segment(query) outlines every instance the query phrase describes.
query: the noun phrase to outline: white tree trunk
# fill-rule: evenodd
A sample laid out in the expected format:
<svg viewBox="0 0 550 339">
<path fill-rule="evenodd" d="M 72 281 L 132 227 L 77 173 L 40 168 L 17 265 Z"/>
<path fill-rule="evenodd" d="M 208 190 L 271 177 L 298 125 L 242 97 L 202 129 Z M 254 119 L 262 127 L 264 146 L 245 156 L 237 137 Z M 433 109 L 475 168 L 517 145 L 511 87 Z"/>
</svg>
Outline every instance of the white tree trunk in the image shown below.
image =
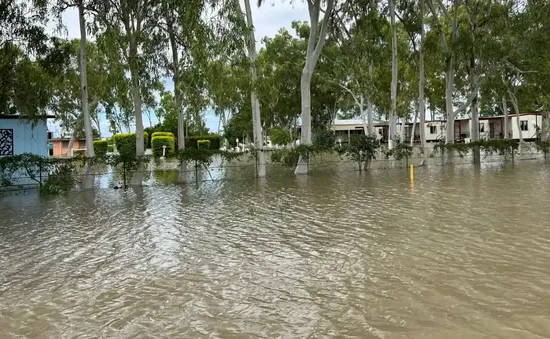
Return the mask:
<svg viewBox="0 0 550 339">
<path fill-rule="evenodd" d="M 451 56 L 448 62 L 446 74 L 446 114 L 447 118 L 446 129 L 446 143 L 454 143 L 455 136 L 454 135 L 455 130 L 454 129 L 455 114 L 453 106 L 454 80 L 454 56 Z"/>
<path fill-rule="evenodd" d="M 522 148 L 524 143 L 522 130 L 521 129 L 520 114 L 519 107 L 516 96 L 509 90 L 508 91 L 509 97 L 515 112 L 516 116 L 516 121 L 519 137 L 519 141 L 518 154 L 521 155 L 522 153 Z"/>
<path fill-rule="evenodd" d="M 510 128 L 508 126 L 509 120 L 507 104 L 507 101 L 505 96 L 503 96 L 502 99 L 502 106 L 504 117 L 504 134 L 503 138 L 506 139 L 510 138 L 509 137 L 508 129 Z"/>
<path fill-rule="evenodd" d="M 79 10 L 79 22 L 81 38 L 80 41 L 80 70 L 81 92 L 81 104 L 84 123 L 84 127 L 86 142 L 87 157 L 95 157 L 93 141 L 93 134 L 92 130 L 88 100 L 87 75 L 87 39 L 84 14 L 84 9 L 83 0 L 80 0 L 78 8 Z"/>
<path fill-rule="evenodd" d="M 473 91 L 477 91 L 473 94 L 475 96 L 472 102 L 471 111 L 471 122 L 472 126 L 471 131 L 471 140 L 474 142 L 478 142 L 480 139 L 479 116 L 479 109 L 478 101 L 477 90 L 475 85 L 477 81 L 477 77 L 475 73 L 475 61 L 473 58 L 470 62 L 470 75 L 469 73 L 470 81 L 470 85 Z M 473 149 L 473 163 L 478 165 L 481 161 L 481 155 L 479 146 Z"/>
<path fill-rule="evenodd" d="M 425 40 L 424 17 L 424 0 L 421 0 L 420 5 L 421 34 L 421 39 L 419 49 L 419 107 L 420 125 L 419 127 L 421 147 L 424 150 L 426 146 L 425 125 L 425 81 L 424 58 L 424 46 Z"/>
<path fill-rule="evenodd" d="M 180 74 L 180 70 L 178 46 L 174 30 L 174 23 L 170 11 L 165 1 L 163 4 L 165 13 L 170 44 L 172 56 L 172 66 L 174 89 L 174 98 L 178 113 L 177 143 L 177 149 L 181 150 L 185 148 L 185 131 L 184 127 L 185 121 L 184 111 L 182 104 L 181 91 L 179 90 Z"/>
<path fill-rule="evenodd" d="M 370 136 L 375 136 L 374 124 L 373 117 L 373 106 L 371 98 L 373 93 L 369 93 L 367 105 L 368 128 L 368 132 Z M 373 75 L 373 65 L 372 60 L 369 66 L 369 77 L 372 85 Z"/>
<path fill-rule="evenodd" d="M 244 0 L 246 13 L 247 25 L 249 32 L 247 39 L 248 56 L 252 65 L 251 80 L 252 85 L 251 94 L 252 115 L 253 131 L 254 146 L 257 153 L 257 177 L 266 177 L 266 166 L 265 155 L 263 150 L 262 131 L 260 103 L 256 93 L 257 83 L 256 59 L 257 57 L 256 44 L 252 14 L 250 0 Z"/>
<path fill-rule="evenodd" d="M 364 108 L 364 96 L 365 95 L 361 94 L 360 99 L 360 113 L 363 124 L 364 133 L 365 135 L 369 135 L 367 119 L 366 118 Z"/>
<path fill-rule="evenodd" d="M 411 129 L 410 146 L 412 147 L 414 146 L 415 132 L 418 116 L 418 111 L 416 111 L 415 114 Z"/>
<path fill-rule="evenodd" d="M 73 157 L 73 153 L 74 143 L 76 139 L 77 130 L 75 129 L 73 132 L 69 141 L 67 152 L 67 157 Z"/>
<path fill-rule="evenodd" d="M 144 146 L 144 137 L 143 120 L 141 102 L 141 92 L 137 58 L 138 58 L 138 51 L 135 33 L 130 33 L 130 54 L 129 52 L 130 60 L 130 70 L 132 82 L 132 91 L 135 114 L 136 142 L 136 156 L 143 156 L 145 151 Z"/>
<path fill-rule="evenodd" d="M 389 119 L 389 126 L 388 147 L 390 150 L 394 148 L 394 144 L 396 135 L 397 97 L 397 83 L 398 79 L 397 40 L 397 31 L 395 19 L 395 5 L 394 0 L 389 0 L 390 10 L 391 25 L 392 37 L 392 70 L 391 93 L 391 109 Z"/>
<path fill-rule="evenodd" d="M 321 29 L 317 37 L 317 31 L 321 9 L 321 0 L 312 0 L 307 2 L 310 19 L 310 31 L 307 49 L 306 62 L 302 73 L 301 84 L 301 115 L 302 119 L 301 134 L 301 144 L 306 145 L 311 145 L 312 141 L 311 118 L 311 81 L 312 75 L 325 42 L 334 3 L 334 0 L 326 0 L 327 6 L 325 12 Z M 307 159 L 300 157 L 294 174 L 307 174 L 309 168 Z"/>
</svg>

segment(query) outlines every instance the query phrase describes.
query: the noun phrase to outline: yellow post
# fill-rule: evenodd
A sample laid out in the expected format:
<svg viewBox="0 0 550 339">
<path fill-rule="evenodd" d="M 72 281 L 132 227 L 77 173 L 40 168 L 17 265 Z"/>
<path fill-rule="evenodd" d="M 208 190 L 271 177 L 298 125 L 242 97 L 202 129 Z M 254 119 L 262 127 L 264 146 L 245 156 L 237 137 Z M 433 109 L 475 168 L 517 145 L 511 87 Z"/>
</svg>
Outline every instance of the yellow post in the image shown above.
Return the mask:
<svg viewBox="0 0 550 339">
<path fill-rule="evenodd" d="M 414 180 L 414 165 L 412 164 L 410 164 L 410 179 L 412 183 Z"/>
</svg>

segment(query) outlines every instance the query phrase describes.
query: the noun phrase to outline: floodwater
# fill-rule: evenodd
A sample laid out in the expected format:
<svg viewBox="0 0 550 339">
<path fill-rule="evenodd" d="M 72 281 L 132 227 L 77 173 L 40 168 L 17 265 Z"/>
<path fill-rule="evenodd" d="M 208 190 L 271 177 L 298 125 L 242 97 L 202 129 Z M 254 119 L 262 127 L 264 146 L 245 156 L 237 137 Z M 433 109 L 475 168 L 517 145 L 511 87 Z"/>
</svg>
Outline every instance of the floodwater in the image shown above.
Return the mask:
<svg viewBox="0 0 550 339">
<path fill-rule="evenodd" d="M 462 166 L 417 169 L 413 186 L 405 169 L 381 170 L 366 174 L 353 171 L 320 172 L 309 176 L 276 175 L 264 180 L 245 178 L 186 185 L 159 185 L 122 191 L 102 188 L 51 198 L 39 198 L 31 193 L 0 198 L 0 338 L 550 338 L 550 168 L 543 164 L 520 165 Z"/>
</svg>

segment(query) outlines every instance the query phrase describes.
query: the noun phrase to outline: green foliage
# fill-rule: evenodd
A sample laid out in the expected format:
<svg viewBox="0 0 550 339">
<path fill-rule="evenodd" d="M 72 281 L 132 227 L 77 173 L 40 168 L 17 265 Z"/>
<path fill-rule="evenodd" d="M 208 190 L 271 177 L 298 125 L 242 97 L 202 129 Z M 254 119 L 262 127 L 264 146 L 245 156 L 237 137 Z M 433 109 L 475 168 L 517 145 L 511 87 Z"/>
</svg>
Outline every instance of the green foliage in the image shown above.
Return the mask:
<svg viewBox="0 0 550 339">
<path fill-rule="evenodd" d="M 353 160 L 358 162 L 360 172 L 363 168 L 362 164 L 365 164 L 365 169 L 373 158 L 375 159 L 376 150 L 380 147 L 380 144 L 376 138 L 372 136 L 368 135 L 360 134 L 362 135 L 353 135 L 351 139 L 349 144 L 337 149 L 338 153 L 341 155 L 345 155 Z"/>
<path fill-rule="evenodd" d="M 177 156 L 180 162 L 194 162 L 196 166 L 201 167 L 207 167 L 211 164 L 213 160 L 213 156 L 216 154 L 216 150 L 211 150 L 192 148 L 186 148 L 182 150 L 179 150 Z"/>
<path fill-rule="evenodd" d="M 322 130 L 317 132 L 316 131 L 313 142 L 314 149 L 318 151 L 322 151 L 324 150 L 328 151 L 332 150 L 334 146 L 336 141 L 336 137 L 333 131 L 330 131 Z"/>
<path fill-rule="evenodd" d="M 197 144 L 197 148 L 200 150 L 209 150 L 210 148 L 210 140 L 198 140 Z"/>
<path fill-rule="evenodd" d="M 413 154 L 413 147 L 408 144 L 404 143 L 398 143 L 394 148 L 385 152 L 387 158 L 393 157 L 397 160 L 406 159 L 408 160 Z"/>
<path fill-rule="evenodd" d="M 169 157 L 174 153 L 175 149 L 175 141 L 173 136 L 165 135 L 158 135 L 158 132 L 153 135 L 151 143 L 153 156 L 156 157 L 161 157 L 163 154 L 163 146 L 166 146 L 166 156 Z"/>
<path fill-rule="evenodd" d="M 34 181 L 39 185 L 41 194 L 55 194 L 65 192 L 74 187 L 75 181 L 76 159 L 45 158 L 32 154 L 27 153 L 25 154 L 0 158 L 0 185 L 5 187 L 14 185 L 14 178 L 20 175 L 29 178 Z"/>
<path fill-rule="evenodd" d="M 108 151 L 109 146 L 109 142 L 106 140 L 97 140 L 93 142 L 94 146 L 95 156 L 98 158 L 104 158 L 106 155 Z"/>
<path fill-rule="evenodd" d="M 517 151 L 519 144 L 516 140 L 508 139 L 502 139 L 500 140 L 484 140 L 476 142 L 464 143 L 448 143 L 440 142 L 434 146 L 434 153 L 441 153 L 442 155 L 446 153 L 457 153 L 462 158 L 467 154 L 475 149 L 479 149 L 484 151 L 486 155 L 490 155 L 497 154 L 502 156 L 506 159 L 510 158 L 513 160 L 515 151 Z"/>
<path fill-rule="evenodd" d="M 175 138 L 174 134 L 170 132 L 154 132 L 151 137 L 153 138 L 155 137 L 162 136 Z"/>
<path fill-rule="evenodd" d="M 269 136 L 271 140 L 272 144 L 285 146 L 289 144 L 292 140 L 290 135 L 288 132 L 281 128 L 272 128 L 269 133 Z"/>
<path fill-rule="evenodd" d="M 212 135 L 199 136 L 195 136 L 187 137 L 185 142 L 186 148 L 197 148 L 198 146 L 198 141 L 202 140 L 206 140 L 210 141 L 210 149 L 213 150 L 218 150 L 220 147 L 221 142 L 221 138 L 219 135 L 215 134 L 210 134 Z"/>
<path fill-rule="evenodd" d="M 147 165 L 150 161 L 150 157 L 144 156 L 138 156 L 134 153 L 122 153 L 118 154 L 113 154 L 106 157 L 106 164 L 107 164 L 115 168 L 122 168 L 123 182 L 125 188 L 126 188 L 129 180 L 131 178 L 133 171 L 137 170 L 143 165 Z"/>
<path fill-rule="evenodd" d="M 136 133 L 129 133 L 125 134 L 116 134 L 112 137 L 116 146 L 117 151 L 122 155 L 126 156 L 130 156 L 136 155 Z M 148 137 L 148 133 L 144 131 L 144 137 L 145 143 L 147 143 Z"/>
</svg>

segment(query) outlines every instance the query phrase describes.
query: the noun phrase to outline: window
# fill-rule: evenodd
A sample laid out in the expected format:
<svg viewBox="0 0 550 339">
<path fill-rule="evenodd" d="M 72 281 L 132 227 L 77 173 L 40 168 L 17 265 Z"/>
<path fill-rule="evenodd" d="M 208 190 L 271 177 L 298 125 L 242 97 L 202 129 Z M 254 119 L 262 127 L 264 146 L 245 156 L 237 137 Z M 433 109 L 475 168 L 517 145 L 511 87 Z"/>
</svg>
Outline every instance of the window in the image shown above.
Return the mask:
<svg viewBox="0 0 550 339">
<path fill-rule="evenodd" d="M 481 133 L 485 132 L 484 125 L 484 123 L 479 123 L 479 132 L 483 132 Z"/>
<path fill-rule="evenodd" d="M 437 134 L 437 126 L 430 125 L 430 134 Z"/>
<path fill-rule="evenodd" d="M 47 132 L 47 139 L 49 140 L 53 139 L 53 132 Z"/>
<path fill-rule="evenodd" d="M 528 121 L 526 120 L 521 120 L 520 123 L 520 130 L 523 131 L 527 131 L 529 130 L 528 125 Z"/>
<path fill-rule="evenodd" d="M 0 157 L 5 156 L 12 156 L 14 153 L 14 146 L 13 144 L 14 140 L 13 133 L 13 129 L 0 129 Z"/>
</svg>

